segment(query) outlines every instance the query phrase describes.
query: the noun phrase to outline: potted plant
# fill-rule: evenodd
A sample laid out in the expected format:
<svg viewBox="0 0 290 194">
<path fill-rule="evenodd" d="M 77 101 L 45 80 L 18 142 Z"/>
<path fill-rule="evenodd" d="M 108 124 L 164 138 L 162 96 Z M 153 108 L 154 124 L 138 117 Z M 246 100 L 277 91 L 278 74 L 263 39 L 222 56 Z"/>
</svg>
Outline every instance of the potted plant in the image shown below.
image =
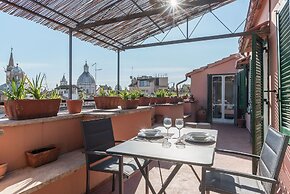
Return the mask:
<svg viewBox="0 0 290 194">
<path fill-rule="evenodd" d="M 101 89 L 100 87 L 98 96 L 95 96 L 94 99 L 96 106 L 99 109 L 113 109 L 118 108 L 121 102 L 121 98 L 118 96 L 116 92 L 112 90 L 108 90 L 106 93 L 102 87 Z"/>
<path fill-rule="evenodd" d="M 139 101 L 138 99 L 139 95 L 138 97 L 138 92 L 134 91 L 128 92 L 130 91 L 125 90 L 121 92 L 120 95 L 122 99 L 121 108 L 124 109 L 135 109 L 138 107 Z"/>
<path fill-rule="evenodd" d="M 246 127 L 246 123 L 245 116 L 246 115 L 242 114 L 241 118 L 237 119 L 237 124 L 239 128 L 245 128 Z"/>
<path fill-rule="evenodd" d="M 166 101 L 167 91 L 164 89 L 160 89 L 155 92 L 156 100 L 156 104 L 162 104 L 166 103 Z"/>
<path fill-rule="evenodd" d="M 174 92 L 167 92 L 166 103 L 175 104 L 176 104 L 180 101 L 179 100 L 176 93 Z"/>
<path fill-rule="evenodd" d="M 66 100 L 67 106 L 67 107 L 69 114 L 73 114 L 80 113 L 82 109 L 83 101 L 84 97 L 84 93 L 83 92 L 79 92 L 79 99 L 71 100 L 73 99 Z"/>
<path fill-rule="evenodd" d="M 144 93 L 140 92 L 139 97 L 139 106 L 149 106 L 151 102 L 151 98 L 144 95 Z"/>
<path fill-rule="evenodd" d="M 30 80 L 27 78 L 25 78 L 18 83 L 12 79 L 11 88 L 5 91 L 3 94 L 7 96 L 8 100 L 4 101 L 5 112 L 9 119 L 14 120 L 18 120 L 38 118 L 56 116 L 59 110 L 60 103 L 61 99 L 57 97 L 58 98 L 53 98 L 53 96 L 47 96 L 47 94 L 44 90 L 42 85 L 44 77 L 40 74 L 38 74 L 35 79 Z M 25 99 L 26 95 L 31 95 L 33 99 Z M 28 87 L 26 89 L 25 87 L 27 83 Z"/>
<path fill-rule="evenodd" d="M 8 164 L 6 163 L 0 163 L 0 181 L 2 179 L 7 171 Z M 4 131 L 0 129 L 0 136 L 4 134 Z"/>
</svg>

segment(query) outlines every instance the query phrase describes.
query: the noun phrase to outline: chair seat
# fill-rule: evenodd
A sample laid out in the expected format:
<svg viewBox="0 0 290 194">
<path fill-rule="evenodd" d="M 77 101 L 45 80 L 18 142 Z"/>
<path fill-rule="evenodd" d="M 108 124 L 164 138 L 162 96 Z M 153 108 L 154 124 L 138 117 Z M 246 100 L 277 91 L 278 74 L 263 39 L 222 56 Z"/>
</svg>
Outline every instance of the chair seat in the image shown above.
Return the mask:
<svg viewBox="0 0 290 194">
<path fill-rule="evenodd" d="M 238 176 L 231 175 L 215 171 L 211 171 L 206 173 L 206 178 L 205 182 L 207 190 L 209 190 L 221 193 L 231 193 L 254 194 L 261 193 L 259 194 L 264 194 L 266 193 L 262 185 L 261 181 L 256 180 Z"/>
<path fill-rule="evenodd" d="M 119 159 L 116 157 L 111 157 L 95 165 L 91 166 L 90 170 L 97 171 L 112 173 L 118 173 L 119 171 Z M 133 158 L 129 157 L 123 157 L 123 174 L 127 177 L 131 176 L 133 173 L 139 169 L 138 166 Z M 145 161 L 146 160 L 140 159 L 138 159 L 141 165 L 142 167 Z"/>
</svg>

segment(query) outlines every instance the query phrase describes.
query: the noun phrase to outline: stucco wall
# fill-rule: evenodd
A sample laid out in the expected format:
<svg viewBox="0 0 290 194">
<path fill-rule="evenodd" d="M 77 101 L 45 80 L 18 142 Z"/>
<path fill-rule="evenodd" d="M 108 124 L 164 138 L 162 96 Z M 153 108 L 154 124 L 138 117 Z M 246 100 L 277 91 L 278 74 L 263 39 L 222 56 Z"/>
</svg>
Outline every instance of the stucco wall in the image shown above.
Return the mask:
<svg viewBox="0 0 290 194">
<path fill-rule="evenodd" d="M 0 156 L 0 163 L 8 163 L 8 171 L 10 171 L 26 167 L 27 165 L 25 158 L 25 151 L 42 147 L 47 145 L 54 144 L 61 148 L 61 153 L 69 152 L 83 147 L 83 144 L 81 128 L 81 120 L 99 119 L 99 117 L 85 115 L 82 117 L 77 117 L 68 119 L 51 121 L 49 122 L 41 122 L 30 124 L 20 125 L 12 127 L 3 127 L 4 135 L 0 137 L 0 147 L 6 149 L 1 149 Z M 147 128 L 151 126 L 151 118 L 152 111 L 149 109 L 147 110 L 114 116 L 112 118 L 112 123 L 114 130 L 114 135 L 116 140 L 127 140 L 137 135 L 137 134 L 141 128 Z M 82 168 L 52 183 L 47 185 L 35 192 L 40 194 L 49 193 L 66 193 L 75 194 L 84 193 L 85 189 L 85 170 L 84 166 Z M 110 174 L 94 172 L 93 171 L 91 179 L 91 185 L 96 186 L 109 178 Z"/>
<path fill-rule="evenodd" d="M 210 67 L 205 69 L 201 71 L 196 72 L 190 75 L 191 79 L 191 92 L 196 100 L 198 101 L 197 109 L 202 106 L 205 108 L 207 107 L 207 103 L 208 93 L 207 88 L 208 90 L 207 75 L 210 74 L 222 74 L 233 73 L 237 73 L 237 69 L 235 67 L 236 62 L 238 59 L 238 57 L 231 57 L 227 60 L 223 60 L 221 64 L 215 65 L 210 65 Z"/>
</svg>

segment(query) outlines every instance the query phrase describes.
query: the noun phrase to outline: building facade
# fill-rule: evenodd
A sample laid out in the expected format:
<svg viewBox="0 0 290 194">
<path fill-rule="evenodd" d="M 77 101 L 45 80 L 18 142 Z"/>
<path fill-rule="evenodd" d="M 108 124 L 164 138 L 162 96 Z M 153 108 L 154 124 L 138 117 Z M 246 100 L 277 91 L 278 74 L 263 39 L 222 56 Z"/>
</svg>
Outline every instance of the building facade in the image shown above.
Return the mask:
<svg viewBox="0 0 290 194">
<path fill-rule="evenodd" d="M 160 76 L 156 77 L 150 76 L 141 76 L 136 78 L 134 77 L 131 78 L 131 84 L 129 85 L 129 89 L 131 90 L 136 89 L 141 90 L 144 94 L 149 95 L 155 94 L 154 93 L 154 92 L 160 89 L 168 89 L 168 77 L 166 76 Z"/>
<path fill-rule="evenodd" d="M 197 111 L 201 108 L 207 109 L 207 117 L 209 122 L 224 123 L 235 123 L 237 118 L 237 112 L 238 98 L 238 94 L 237 87 L 238 89 L 237 75 L 238 71 L 235 67 L 237 61 L 241 58 L 240 54 L 234 54 L 227 57 L 203 67 L 194 70 L 186 74 L 186 76 L 191 78 L 191 93 L 197 102 Z"/>
<path fill-rule="evenodd" d="M 69 86 L 65 76 L 64 74 L 61 80 L 60 79 L 60 83 L 59 87 L 58 84 L 55 89 L 61 97 L 63 99 L 69 99 Z M 72 99 L 79 99 L 79 97 L 78 92 L 79 94 L 79 89 L 76 85 L 72 85 Z"/>
<path fill-rule="evenodd" d="M 250 36 L 242 37 L 239 41 L 239 49 L 240 53 L 249 58 L 248 64 L 244 64 L 244 69 L 248 70 L 249 86 L 247 120 L 247 125 L 252 135 L 253 149 L 253 153 L 259 154 L 263 142 L 269 125 L 281 132 L 290 135 L 290 124 L 289 115 L 290 111 L 289 100 L 290 93 L 289 70 L 289 64 L 290 42 L 288 38 L 290 34 L 289 28 L 290 24 L 290 4 L 289 0 L 250 0 L 249 8 L 244 31 L 257 31 Z M 290 193 L 290 143 L 289 141 L 279 178 L 279 188 L 277 193 Z"/>
</svg>

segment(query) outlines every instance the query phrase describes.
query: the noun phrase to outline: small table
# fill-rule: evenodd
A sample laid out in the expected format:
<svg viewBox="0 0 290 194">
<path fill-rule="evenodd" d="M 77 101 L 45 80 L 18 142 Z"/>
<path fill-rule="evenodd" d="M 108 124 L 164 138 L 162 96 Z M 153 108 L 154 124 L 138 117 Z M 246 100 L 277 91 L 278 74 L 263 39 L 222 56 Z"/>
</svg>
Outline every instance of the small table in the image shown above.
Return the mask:
<svg viewBox="0 0 290 194">
<path fill-rule="evenodd" d="M 176 137 L 178 137 L 178 130 L 172 127 L 170 130 L 171 133 L 174 132 L 174 134 L 170 140 L 169 140 L 172 144 L 170 148 L 166 148 L 162 147 L 162 143 L 154 143 L 143 141 L 137 141 L 133 140 L 134 138 L 107 150 L 107 153 L 112 154 L 116 154 L 126 156 L 133 157 L 139 167 L 140 171 L 144 178 L 146 183 L 146 194 L 148 191 L 148 186 L 153 194 L 157 193 L 160 194 L 164 192 L 167 187 L 179 170 L 183 164 L 202 166 L 212 166 L 214 162 L 214 158 L 216 143 L 210 144 L 205 144 L 201 143 L 189 145 L 186 145 L 185 148 L 179 148 L 174 144 L 177 140 Z M 155 191 L 148 177 L 148 172 L 145 170 L 148 166 L 151 160 L 164 161 L 176 163 L 176 165 L 164 183 L 162 187 L 159 192 Z M 217 141 L 217 130 L 212 130 L 193 128 L 195 129 L 186 127 L 182 129 L 182 133 L 185 134 L 191 132 L 201 131 L 206 132 L 213 136 Z M 142 167 L 138 159 L 138 158 L 146 160 L 145 165 Z M 162 127 L 159 127 L 163 132 L 166 130 Z"/>
</svg>

